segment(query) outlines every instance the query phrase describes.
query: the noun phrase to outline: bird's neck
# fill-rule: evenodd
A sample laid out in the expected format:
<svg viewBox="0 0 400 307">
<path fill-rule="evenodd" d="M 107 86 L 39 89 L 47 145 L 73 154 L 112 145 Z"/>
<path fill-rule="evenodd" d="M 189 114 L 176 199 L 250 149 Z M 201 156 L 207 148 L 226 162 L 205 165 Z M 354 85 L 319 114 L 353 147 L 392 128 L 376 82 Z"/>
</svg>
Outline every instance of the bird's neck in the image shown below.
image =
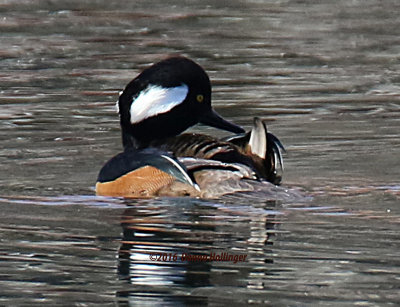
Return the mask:
<svg viewBox="0 0 400 307">
<path fill-rule="evenodd" d="M 124 129 L 122 127 L 122 141 L 124 149 L 135 148 L 135 149 L 139 149 L 147 147 L 148 143 L 137 139 Z"/>
</svg>

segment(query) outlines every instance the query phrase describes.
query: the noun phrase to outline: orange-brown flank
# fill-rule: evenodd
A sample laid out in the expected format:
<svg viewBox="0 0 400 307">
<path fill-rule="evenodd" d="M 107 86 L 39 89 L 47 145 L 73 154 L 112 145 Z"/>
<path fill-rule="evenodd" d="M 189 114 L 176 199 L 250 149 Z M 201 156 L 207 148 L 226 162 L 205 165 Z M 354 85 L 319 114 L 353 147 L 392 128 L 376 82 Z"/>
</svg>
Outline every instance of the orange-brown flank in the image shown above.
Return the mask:
<svg viewBox="0 0 400 307">
<path fill-rule="evenodd" d="M 145 166 L 128 173 L 110 182 L 96 182 L 96 194 L 102 196 L 115 196 L 139 198 L 150 197 L 156 195 L 159 190 L 164 187 L 169 185 L 174 182 L 176 178 L 152 166 Z"/>
</svg>

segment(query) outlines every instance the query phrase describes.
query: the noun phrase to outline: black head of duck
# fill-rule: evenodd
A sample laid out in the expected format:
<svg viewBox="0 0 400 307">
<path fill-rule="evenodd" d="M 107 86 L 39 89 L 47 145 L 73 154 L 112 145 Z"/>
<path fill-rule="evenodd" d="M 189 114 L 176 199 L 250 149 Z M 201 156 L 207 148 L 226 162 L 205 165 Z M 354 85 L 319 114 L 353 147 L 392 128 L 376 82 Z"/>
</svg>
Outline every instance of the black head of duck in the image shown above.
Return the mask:
<svg viewBox="0 0 400 307">
<path fill-rule="evenodd" d="M 209 78 L 203 68 L 191 60 L 184 57 L 172 57 L 155 64 L 145 70 L 129 83 L 119 97 L 118 106 L 124 147 L 131 146 L 137 148 L 147 147 L 149 142 L 155 140 L 177 135 L 198 122 L 235 133 L 245 132 L 242 128 L 225 120 L 215 112 L 211 106 L 211 86 Z"/>
</svg>

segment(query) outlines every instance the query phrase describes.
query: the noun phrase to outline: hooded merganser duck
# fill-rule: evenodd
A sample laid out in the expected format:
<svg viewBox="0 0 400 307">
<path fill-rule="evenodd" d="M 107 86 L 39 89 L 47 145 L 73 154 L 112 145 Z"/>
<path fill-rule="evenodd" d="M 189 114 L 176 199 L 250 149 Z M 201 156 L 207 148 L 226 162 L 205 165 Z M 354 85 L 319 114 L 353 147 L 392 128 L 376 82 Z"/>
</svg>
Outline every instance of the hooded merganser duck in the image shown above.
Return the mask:
<svg viewBox="0 0 400 307">
<path fill-rule="evenodd" d="M 273 134 L 267 132 L 266 124 L 255 117 L 252 130 L 247 133 L 240 127 L 225 120 L 211 108 L 211 85 L 207 74 L 198 64 L 184 57 L 173 57 L 158 63 L 145 70 L 129 83 L 120 96 L 118 104 L 124 152 L 110 159 L 101 170 L 96 185 L 96 195 L 129 197 L 176 196 L 187 195 L 201 197 L 215 197 L 238 191 L 248 191 L 252 189 L 250 183 L 262 180 L 275 184 L 279 184 L 283 167 L 281 154 L 282 144 Z M 179 134 L 196 123 L 201 123 L 232 132 L 237 134 L 221 140 L 202 134 Z"/>
</svg>

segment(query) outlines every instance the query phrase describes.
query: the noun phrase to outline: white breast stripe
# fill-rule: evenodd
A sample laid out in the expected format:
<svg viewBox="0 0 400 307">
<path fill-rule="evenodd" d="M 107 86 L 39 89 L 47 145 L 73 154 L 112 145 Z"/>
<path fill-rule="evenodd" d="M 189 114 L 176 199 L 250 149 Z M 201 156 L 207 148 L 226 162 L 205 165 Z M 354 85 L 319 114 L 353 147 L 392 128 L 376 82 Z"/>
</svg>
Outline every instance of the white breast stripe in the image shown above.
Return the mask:
<svg viewBox="0 0 400 307">
<path fill-rule="evenodd" d="M 165 155 L 160 155 L 174 165 L 185 178 L 188 183 L 192 186 L 198 191 L 200 191 L 200 187 L 195 183 L 193 182 L 185 170 L 175 161 L 171 158 Z M 178 177 L 177 179 L 179 180 Z"/>
<path fill-rule="evenodd" d="M 149 117 L 150 117 L 167 112 L 184 101 L 188 93 L 188 86 L 185 84 L 181 84 L 183 85 L 177 87 L 165 88 L 160 86 L 150 85 L 144 90 L 140 93 L 138 97 L 133 101 L 130 110 L 130 120 L 132 124 L 137 123 Z"/>
</svg>

